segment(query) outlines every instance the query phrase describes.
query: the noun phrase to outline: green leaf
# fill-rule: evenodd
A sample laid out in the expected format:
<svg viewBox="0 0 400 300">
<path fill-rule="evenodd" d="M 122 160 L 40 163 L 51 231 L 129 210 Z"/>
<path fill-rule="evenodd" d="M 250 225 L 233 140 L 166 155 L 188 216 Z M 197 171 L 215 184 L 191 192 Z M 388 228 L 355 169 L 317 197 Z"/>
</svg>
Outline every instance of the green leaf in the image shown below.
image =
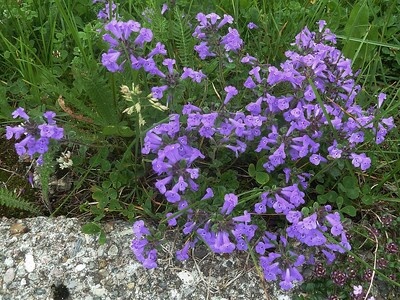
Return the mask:
<svg viewBox="0 0 400 300">
<path fill-rule="evenodd" d="M 135 135 L 135 133 L 132 129 L 127 126 L 113 125 L 110 125 L 103 127 L 102 133 L 106 136 L 114 136 L 127 137 L 131 137 Z"/>
<path fill-rule="evenodd" d="M 371 192 L 371 186 L 368 184 L 364 184 L 361 189 L 362 193 L 362 194 L 367 195 L 369 195 Z"/>
<path fill-rule="evenodd" d="M 256 179 L 257 183 L 261 184 L 262 185 L 266 184 L 269 180 L 269 175 L 267 173 L 263 172 L 256 172 Z"/>
<path fill-rule="evenodd" d="M 96 234 L 101 232 L 101 227 L 97 224 L 92 222 L 90 223 L 89 223 L 82 225 L 81 230 L 82 233 L 89 234 Z"/>
<path fill-rule="evenodd" d="M 329 192 L 323 195 L 319 195 L 317 196 L 317 200 L 320 204 L 324 204 L 328 202 L 335 203 L 338 196 L 338 194 L 334 191 L 329 191 Z"/>
<path fill-rule="evenodd" d="M 316 188 L 316 192 L 321 195 L 325 193 L 325 189 L 323 185 L 317 185 Z"/>
<path fill-rule="evenodd" d="M 255 165 L 251 163 L 248 168 L 248 172 L 251 177 L 255 177 L 256 173 Z"/>
<path fill-rule="evenodd" d="M 375 201 L 374 197 L 370 195 L 364 195 L 361 199 L 362 202 L 367 205 L 372 205 Z"/>
<path fill-rule="evenodd" d="M 352 217 L 355 217 L 357 213 L 357 211 L 355 207 L 351 205 L 348 205 L 340 209 L 341 212 L 346 214 Z"/>
<path fill-rule="evenodd" d="M 337 197 L 336 203 L 339 209 L 341 208 L 344 202 L 344 198 L 342 196 L 338 196 L 340 197 Z"/>
<path fill-rule="evenodd" d="M 105 230 L 101 230 L 99 235 L 99 239 L 98 241 L 100 245 L 102 245 L 106 243 L 106 235 L 104 231 Z"/>
<path fill-rule="evenodd" d="M 266 162 L 267 161 L 266 157 L 264 157 L 260 158 L 257 162 L 256 166 L 256 170 L 260 172 L 265 172 L 265 168 L 263 166 Z"/>
<path fill-rule="evenodd" d="M 303 207 L 301 210 L 302 215 L 306 217 L 307 216 L 308 216 L 310 211 L 308 207 Z"/>
<path fill-rule="evenodd" d="M 346 190 L 346 195 L 348 198 L 353 200 L 358 198 L 360 194 L 360 190 L 357 186 L 357 188 L 351 189 Z"/>
<path fill-rule="evenodd" d="M 315 211 L 317 211 L 319 209 L 320 205 L 318 202 L 314 202 L 312 206 Z"/>
<path fill-rule="evenodd" d="M 342 183 L 339 183 L 338 186 L 339 188 L 348 198 L 353 200 L 358 198 L 360 194 L 360 189 L 358 186 L 358 184 L 357 179 L 354 178 L 350 176 L 347 176 L 343 178 Z"/>
</svg>

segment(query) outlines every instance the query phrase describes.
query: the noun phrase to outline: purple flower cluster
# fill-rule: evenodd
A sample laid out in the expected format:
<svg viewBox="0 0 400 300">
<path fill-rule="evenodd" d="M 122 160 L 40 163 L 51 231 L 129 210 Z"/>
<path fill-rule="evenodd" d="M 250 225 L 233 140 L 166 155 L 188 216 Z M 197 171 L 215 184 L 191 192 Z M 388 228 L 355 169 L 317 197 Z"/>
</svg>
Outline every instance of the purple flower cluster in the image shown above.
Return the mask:
<svg viewBox="0 0 400 300">
<path fill-rule="evenodd" d="M 132 69 L 138 70 L 142 68 L 151 74 L 160 76 L 163 73 L 158 69 L 154 60 L 154 56 L 166 54 L 165 46 L 158 42 L 154 49 L 146 56 L 144 56 L 145 44 L 151 42 L 153 39 L 153 34 L 150 29 L 141 27 L 141 23 L 131 20 L 126 22 L 114 20 L 110 20 L 104 27 L 108 33 L 103 35 L 103 40 L 107 42 L 110 47 L 107 53 L 102 54 L 102 64 L 111 72 L 118 72 L 123 70 L 124 64 L 128 61 Z"/>
<path fill-rule="evenodd" d="M 266 280 L 279 280 L 281 288 L 286 290 L 292 288 L 294 282 L 302 282 L 300 267 L 306 263 L 313 263 L 313 256 L 322 253 L 330 263 L 334 261 L 337 253 L 343 253 L 351 248 L 339 214 L 330 207 L 316 208 L 310 214 L 303 214 L 301 208 L 306 202 L 304 197 L 310 175 L 297 166 L 306 166 L 312 169 L 334 160 L 349 159 L 354 166 L 364 171 L 370 167 L 371 159 L 364 153 L 356 153 L 355 149 L 362 145 L 367 134 L 375 134 L 377 143 L 381 143 L 394 125 L 393 117 L 376 121 L 373 109 L 363 110 L 354 100 L 361 89 L 351 68 L 351 61 L 345 58 L 339 50 L 334 47 L 335 37 L 325 26 L 325 21 L 319 21 L 317 33 L 304 29 L 296 37 L 292 50 L 285 52 L 287 60 L 278 67 L 262 65 L 255 57 L 248 54 L 240 58 L 241 66 L 248 69 L 248 76 L 241 89 L 232 85 L 226 85 L 224 101 L 220 111 L 204 112 L 201 108 L 191 104 L 184 105 L 181 114 L 171 114 L 168 122 L 160 124 L 149 130 L 145 136 L 142 154 L 153 155 L 152 168 L 157 177 L 155 187 L 168 203 L 165 222 L 170 226 L 183 225 L 182 233 L 190 238 L 176 254 L 178 260 L 186 260 L 189 256 L 188 251 L 202 240 L 214 253 L 231 253 L 235 250 L 245 251 L 254 244 Z M 152 42 L 152 32 L 134 21 L 122 22 L 112 21 L 104 27 L 111 33 L 103 37 L 111 45 L 108 53 L 103 55 L 103 64 L 111 71 L 121 71 L 125 60 L 129 60 L 133 69 L 141 69 L 161 80 L 162 84 L 151 89 L 153 97 L 161 99 L 166 91 L 175 87 L 181 80 L 188 79 L 199 84 L 207 75 L 184 66 L 181 76 L 175 69 L 176 60 L 163 58 L 162 65 L 169 71 L 162 73 L 153 58 L 157 55 L 166 56 L 165 46 L 160 43 L 146 56 L 137 55 L 140 48 L 143 53 L 145 43 Z M 252 212 L 238 210 L 240 196 L 231 190 L 217 193 L 213 188 L 203 186 L 208 182 L 201 176 L 199 160 L 207 158 L 200 149 L 204 141 L 211 147 L 233 151 L 236 157 L 249 150 L 265 157 L 264 170 L 283 178 L 279 184 L 261 187 L 243 201 L 255 207 Z M 196 18 L 199 23 L 192 35 L 201 42 L 195 48 L 201 59 L 238 55 L 244 44 L 237 30 L 230 27 L 225 35 L 219 33 L 224 25 L 233 23 L 233 17 L 226 15 L 222 18 L 215 13 L 207 14 L 199 13 Z M 156 267 L 157 252 L 150 241 L 151 234 L 142 221 L 136 221 L 133 228 L 135 237 L 132 243 L 132 250 L 147 269 Z M 266 231 L 258 233 L 259 226 L 252 224 L 252 219 L 268 212 L 277 215 L 289 224 L 286 229 L 278 229 L 276 233 Z M 240 93 L 242 99 L 249 100 L 243 111 L 228 111 L 228 104 Z M 386 96 L 379 93 L 378 102 L 379 108 Z M 296 252 L 291 249 L 293 242 L 300 246 Z M 309 257 L 299 251 L 308 249 Z"/>
<path fill-rule="evenodd" d="M 118 18 L 117 17 L 116 12 L 117 5 L 112 1 L 104 0 L 93 0 L 93 4 L 100 3 L 102 3 L 104 6 L 99 12 L 97 15 L 97 18 L 101 20 L 107 21 Z M 110 3 L 111 5 L 111 11 L 110 8 Z"/>
<path fill-rule="evenodd" d="M 14 137 L 17 141 L 24 137 L 20 142 L 15 143 L 15 148 L 18 155 L 20 156 L 29 155 L 32 159 L 35 154 L 39 154 L 37 161 L 38 166 L 39 165 L 43 164 L 43 154 L 49 150 L 50 139 L 58 140 L 62 139 L 64 135 L 64 130 L 56 125 L 54 118 L 57 115 L 51 111 L 44 112 L 43 116 L 46 120 L 43 124 L 38 124 L 30 119 L 23 108 L 19 107 L 12 114 L 13 118 L 21 118 L 25 121 L 21 125 L 15 126 L 6 126 L 6 137 L 8 140 Z"/>
<path fill-rule="evenodd" d="M 144 267 L 149 269 L 157 267 L 157 251 L 152 245 L 146 238 L 146 236 L 150 235 L 150 230 L 145 226 L 143 221 L 139 220 L 133 224 L 133 228 L 134 238 L 131 243 L 131 248 L 138 261 L 142 263 Z"/>
<path fill-rule="evenodd" d="M 224 35 L 220 33 L 221 28 L 228 24 L 233 24 L 233 17 L 225 14 L 221 20 L 220 16 L 215 13 L 211 13 L 206 15 L 203 13 L 197 13 L 196 20 L 200 23 L 194 30 L 193 36 L 200 40 L 200 44 L 195 46 L 195 50 L 201 59 L 205 59 L 208 57 L 214 57 L 220 55 L 222 47 L 226 52 L 237 52 L 242 48 L 243 42 L 237 29 L 228 27 L 228 32 Z"/>
<path fill-rule="evenodd" d="M 130 20 L 126 22 L 117 20 L 114 18 L 103 27 L 108 32 L 103 35 L 103 40 L 108 43 L 109 47 L 107 53 L 102 53 L 102 64 L 111 72 L 122 72 L 127 64 L 134 70 L 143 70 L 148 74 L 158 79 L 161 84 L 151 88 L 151 93 L 154 98 L 159 99 L 163 98 L 166 91 L 170 89 L 172 91 L 178 86 L 180 81 L 188 78 L 197 83 L 201 83 L 206 77 L 201 71 L 196 71 L 185 66 L 181 75 L 174 67 L 176 63 L 175 59 L 169 58 L 165 58 L 167 51 L 164 44 L 159 42 L 147 53 L 148 46 L 153 40 L 153 33 L 151 29 L 142 27 L 140 23 L 136 21 Z M 171 102 L 172 98 L 172 92 L 169 92 L 167 99 L 167 103 Z M 164 4 L 163 11 L 167 9 Z M 161 70 L 166 69 L 166 71 Z"/>
</svg>

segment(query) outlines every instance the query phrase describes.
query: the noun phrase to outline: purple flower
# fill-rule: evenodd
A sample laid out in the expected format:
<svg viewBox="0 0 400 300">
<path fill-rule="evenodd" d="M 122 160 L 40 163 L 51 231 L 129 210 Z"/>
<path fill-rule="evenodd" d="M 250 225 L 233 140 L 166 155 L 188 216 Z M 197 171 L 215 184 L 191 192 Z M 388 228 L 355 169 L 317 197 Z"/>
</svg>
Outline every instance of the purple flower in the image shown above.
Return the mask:
<svg viewBox="0 0 400 300">
<path fill-rule="evenodd" d="M 284 275 L 282 277 L 283 280 L 279 283 L 280 287 L 284 290 L 289 290 L 293 287 L 293 283 L 291 281 L 290 270 L 287 268 Z"/>
<path fill-rule="evenodd" d="M 238 198 L 235 194 L 231 193 L 230 194 L 226 194 L 224 197 L 224 203 L 222 208 L 221 209 L 221 213 L 224 214 L 228 215 L 232 212 L 234 208 L 238 203 Z"/>
<path fill-rule="evenodd" d="M 166 48 L 165 50 L 165 45 L 159 42 L 158 41 L 155 47 L 148 55 L 149 58 L 151 58 L 156 55 L 166 55 L 167 53 Z"/>
<path fill-rule="evenodd" d="M 319 165 L 321 161 L 322 162 L 326 162 L 327 160 L 319 154 L 312 154 L 309 159 L 310 162 L 315 165 Z"/>
<path fill-rule="evenodd" d="M 165 195 L 166 199 L 171 203 L 175 203 L 180 201 L 181 199 L 181 197 L 177 192 L 172 190 L 167 190 L 169 191 L 166 191 L 164 195 Z"/>
<path fill-rule="evenodd" d="M 379 109 L 382 105 L 384 101 L 385 100 L 386 100 L 387 95 L 383 93 L 379 93 L 378 98 L 378 107 Z"/>
<path fill-rule="evenodd" d="M 193 82 L 201 83 L 202 79 L 206 78 L 206 75 L 201 72 L 203 71 L 194 71 L 194 70 L 190 68 L 184 67 L 183 69 L 184 71 L 181 76 L 181 79 L 191 78 Z"/>
<path fill-rule="evenodd" d="M 102 56 L 102 64 L 111 72 L 115 72 L 122 71 L 122 63 L 120 66 L 117 62 L 117 61 L 121 54 L 120 52 L 113 49 L 110 49 L 107 53 L 103 53 Z"/>
<path fill-rule="evenodd" d="M 177 222 L 176 217 L 172 217 L 173 215 L 173 214 L 169 212 L 169 213 L 166 214 L 168 226 L 176 226 L 177 224 Z"/>
<path fill-rule="evenodd" d="M 204 200 L 212 198 L 214 195 L 213 190 L 211 188 L 207 188 L 206 190 L 206 194 L 200 199 L 203 200 Z"/>
<path fill-rule="evenodd" d="M 168 9 L 168 6 L 165 2 L 162 6 L 161 13 L 162 16 Z"/>
<path fill-rule="evenodd" d="M 230 101 L 232 97 L 238 94 L 238 90 L 233 86 L 228 86 L 224 88 L 224 89 L 227 94 L 224 101 L 224 105 L 225 105 Z"/>
<path fill-rule="evenodd" d="M 228 31 L 230 31 L 225 36 L 221 38 L 221 45 L 224 45 L 225 50 L 228 51 L 235 51 L 240 50 L 241 47 L 243 43 L 243 40 L 241 39 L 239 34 L 237 30 L 229 27 Z"/>
<path fill-rule="evenodd" d="M 340 235 L 343 231 L 343 227 L 341 223 L 340 216 L 338 212 L 334 212 L 336 213 L 331 213 L 326 215 L 325 218 L 331 225 L 331 231 L 332 235 L 336 236 Z"/>
<path fill-rule="evenodd" d="M 352 143 L 360 143 L 364 141 L 364 132 L 360 131 L 352 133 L 350 137 L 349 138 L 349 142 Z"/>
<path fill-rule="evenodd" d="M 352 153 L 351 152 L 350 157 L 352 160 L 352 162 L 353 166 L 358 167 L 359 167 L 364 171 L 368 169 L 371 165 L 371 159 L 364 154 L 366 153 L 358 154 Z"/>
<path fill-rule="evenodd" d="M 233 22 L 233 17 L 229 15 L 225 14 L 224 15 L 224 16 L 222 20 L 220 22 L 217 27 L 218 29 L 227 24 L 227 23 L 232 24 Z"/>
<path fill-rule="evenodd" d="M 247 27 L 250 29 L 257 29 L 258 27 L 255 23 L 251 22 L 247 24 Z"/>
<path fill-rule="evenodd" d="M 147 42 L 151 42 L 153 38 L 153 34 L 151 30 L 146 28 L 141 28 L 139 34 L 136 38 L 134 42 L 135 44 L 140 46 L 143 47 L 144 43 Z"/>
<path fill-rule="evenodd" d="M 164 90 L 165 92 L 168 88 L 168 86 L 166 85 L 162 85 L 164 86 L 154 87 L 151 88 L 152 96 L 157 99 L 161 99 L 163 96 Z"/>
<path fill-rule="evenodd" d="M 212 245 L 212 248 L 215 253 L 231 253 L 233 252 L 235 248 L 235 244 L 230 241 L 228 232 L 224 231 L 220 231 L 218 232 L 217 232 L 214 245 Z"/>
<path fill-rule="evenodd" d="M 133 230 L 133 232 L 137 239 L 139 239 L 144 236 L 146 235 L 150 235 L 150 231 L 149 230 L 145 225 L 143 220 L 139 220 L 134 223 L 132 228 Z"/>
<path fill-rule="evenodd" d="M 248 223 L 251 221 L 251 214 L 246 211 L 248 210 L 245 210 L 243 214 L 243 215 L 235 217 L 232 218 L 233 221 L 238 222 L 243 222 L 247 224 Z"/>
<path fill-rule="evenodd" d="M 177 250 L 176 253 L 176 258 L 180 261 L 186 260 L 189 259 L 188 251 L 189 251 L 191 244 L 190 242 L 187 242 L 181 250 Z"/>
<path fill-rule="evenodd" d="M 184 192 L 188 186 L 188 183 L 186 183 L 183 177 L 184 176 L 179 176 L 178 182 L 176 183 L 172 189 L 173 191 L 177 191 Z"/>
<path fill-rule="evenodd" d="M 29 117 L 25 112 L 24 108 L 18 107 L 20 108 L 18 108 L 12 112 L 12 116 L 14 119 L 18 117 L 20 117 L 27 121 L 29 120 Z"/>
<path fill-rule="evenodd" d="M 148 252 L 148 257 L 144 259 L 143 263 L 142 261 L 143 267 L 144 267 L 148 269 L 156 268 L 157 266 L 156 259 L 157 261 L 157 250 L 155 249 L 153 249 Z"/>
<path fill-rule="evenodd" d="M 8 140 L 12 138 L 14 136 L 15 139 L 17 140 L 21 138 L 21 137 L 25 132 L 25 128 L 21 126 L 17 126 L 13 127 L 9 126 L 6 126 L 6 137 Z"/>
<path fill-rule="evenodd" d="M 208 57 L 212 57 L 216 56 L 216 54 L 210 51 L 210 48 L 207 42 L 202 42 L 198 45 L 194 46 L 194 50 L 198 53 L 200 58 L 203 60 L 207 58 Z"/>
</svg>

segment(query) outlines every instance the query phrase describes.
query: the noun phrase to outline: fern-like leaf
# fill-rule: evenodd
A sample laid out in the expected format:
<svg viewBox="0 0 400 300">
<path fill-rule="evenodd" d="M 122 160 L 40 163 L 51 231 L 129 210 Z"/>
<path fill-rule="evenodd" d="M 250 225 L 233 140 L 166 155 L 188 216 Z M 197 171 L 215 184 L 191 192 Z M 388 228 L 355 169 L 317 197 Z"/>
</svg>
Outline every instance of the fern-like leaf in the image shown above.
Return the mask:
<svg viewBox="0 0 400 300">
<path fill-rule="evenodd" d="M 33 206 L 33 204 L 22 198 L 18 196 L 4 188 L 0 188 L 0 206 L 4 206 L 9 208 L 13 208 L 21 210 L 23 210 L 36 214 L 37 216 L 40 212 L 37 208 Z"/>
<path fill-rule="evenodd" d="M 195 43 L 192 37 L 192 30 L 186 22 L 186 17 L 183 17 L 183 13 L 178 9 L 176 8 L 174 12 L 174 24 L 172 32 L 173 34 L 173 39 L 176 43 L 174 48 L 178 51 L 176 56 L 180 61 L 183 65 L 192 67 L 193 64 L 194 48 Z"/>
</svg>

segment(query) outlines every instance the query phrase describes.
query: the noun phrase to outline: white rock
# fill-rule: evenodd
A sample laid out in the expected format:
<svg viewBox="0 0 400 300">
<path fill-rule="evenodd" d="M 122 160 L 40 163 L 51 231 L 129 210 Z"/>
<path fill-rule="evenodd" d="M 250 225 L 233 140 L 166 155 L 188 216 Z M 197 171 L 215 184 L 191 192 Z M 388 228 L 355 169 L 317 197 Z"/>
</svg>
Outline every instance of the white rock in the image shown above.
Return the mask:
<svg viewBox="0 0 400 300">
<path fill-rule="evenodd" d="M 86 267 L 86 265 L 84 264 L 80 264 L 75 267 L 75 271 L 79 272 L 85 269 Z"/>
<path fill-rule="evenodd" d="M 25 278 L 22 278 L 20 284 L 21 286 L 25 286 L 27 283 Z"/>
<path fill-rule="evenodd" d="M 115 245 L 111 245 L 108 252 L 108 256 L 116 256 L 118 253 L 118 247 Z"/>
<path fill-rule="evenodd" d="M 25 270 L 30 273 L 31 272 L 35 269 L 36 265 L 34 261 L 34 258 L 32 254 L 29 253 L 25 255 L 25 260 L 24 267 L 25 265 Z"/>
<path fill-rule="evenodd" d="M 177 275 L 185 285 L 192 285 L 194 282 L 194 278 L 192 274 L 188 271 L 185 270 L 177 273 Z"/>
<path fill-rule="evenodd" d="M 105 295 L 107 291 L 106 289 L 102 288 L 93 288 L 92 291 L 95 296 L 99 296 L 101 297 Z"/>
<path fill-rule="evenodd" d="M 12 267 L 14 264 L 14 260 L 11 258 L 9 257 L 5 259 L 4 264 L 4 265 L 8 267 Z"/>
<path fill-rule="evenodd" d="M 5 284 L 11 283 L 14 280 L 15 276 L 15 272 L 14 268 L 8 268 L 3 277 L 3 280 Z"/>
</svg>

